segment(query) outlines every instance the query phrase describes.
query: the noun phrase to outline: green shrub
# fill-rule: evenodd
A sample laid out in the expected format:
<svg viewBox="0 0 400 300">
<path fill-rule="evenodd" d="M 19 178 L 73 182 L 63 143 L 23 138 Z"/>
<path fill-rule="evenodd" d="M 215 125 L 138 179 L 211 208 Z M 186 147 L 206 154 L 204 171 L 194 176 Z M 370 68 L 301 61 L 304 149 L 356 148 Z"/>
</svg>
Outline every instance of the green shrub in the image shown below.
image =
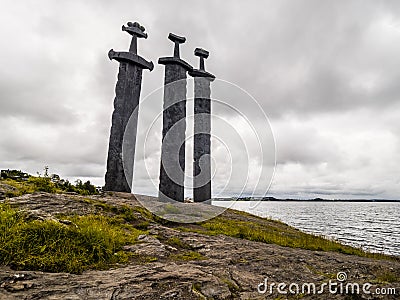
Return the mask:
<svg viewBox="0 0 400 300">
<path fill-rule="evenodd" d="M 51 193 L 55 193 L 56 191 L 56 186 L 51 180 L 49 177 L 33 177 L 33 176 L 28 179 L 28 183 L 32 183 L 35 187 L 36 189 L 34 190 L 39 191 Z"/>
<path fill-rule="evenodd" d="M 76 193 L 82 195 L 89 195 L 100 194 L 96 187 L 92 185 L 90 181 L 83 182 L 78 179 L 75 183 L 75 185 L 72 184 L 67 180 L 60 179 L 59 175 L 54 174 L 50 176 L 32 176 L 21 178 L 16 179 L 11 177 L 2 179 L 0 181 L 16 189 L 11 190 L 6 193 L 6 197 L 15 197 L 40 191 L 41 192 L 55 193 L 70 192 Z"/>
<path fill-rule="evenodd" d="M 74 188 L 74 191 L 82 195 L 89 195 L 98 194 L 98 192 L 95 186 L 90 183 L 92 182 L 88 181 L 87 180 L 84 184 L 80 179 L 76 180 Z"/>
</svg>

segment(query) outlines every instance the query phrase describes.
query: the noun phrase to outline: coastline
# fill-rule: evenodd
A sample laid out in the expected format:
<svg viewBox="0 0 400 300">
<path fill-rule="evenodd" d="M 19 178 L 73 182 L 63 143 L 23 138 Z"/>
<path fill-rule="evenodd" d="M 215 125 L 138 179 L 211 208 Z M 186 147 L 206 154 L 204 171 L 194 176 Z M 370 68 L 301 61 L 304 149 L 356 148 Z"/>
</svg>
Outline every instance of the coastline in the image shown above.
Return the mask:
<svg viewBox="0 0 400 300">
<path fill-rule="evenodd" d="M 306 247 L 312 248 L 312 243 L 325 243 L 281 222 L 262 218 L 234 210 L 227 210 L 222 215 L 207 222 L 192 224 L 183 224 L 171 222 L 156 218 L 143 208 L 133 195 L 121 193 L 108 193 L 97 196 L 84 196 L 61 194 L 35 193 L 7 199 L 7 203 L 13 207 L 29 212 L 34 218 L 46 220 L 74 214 L 119 215 L 122 209 L 132 208 L 131 224 L 140 224 L 145 233 L 139 236 L 137 242 L 124 246 L 124 251 L 130 254 L 130 260 L 125 263 L 111 265 L 104 269 L 95 270 L 89 267 L 79 274 L 60 272 L 46 272 L 11 266 L 0 266 L 0 299 L 70 299 L 217 299 L 265 299 L 266 295 L 257 290 L 258 285 L 268 278 L 270 282 L 312 282 L 319 285 L 335 278 L 337 273 L 345 272 L 350 280 L 360 284 L 372 282 L 373 287 L 396 288 L 400 287 L 400 259 L 396 257 L 368 254 L 364 256 L 354 248 L 337 245 L 337 251 L 310 250 L 299 247 L 302 241 L 311 241 Z M 333 295 L 327 293 L 324 299 L 348 299 L 348 295 L 337 293 Z M 311 294 L 303 294 L 302 299 L 313 299 L 318 296 Z M 395 296 L 377 296 L 373 299 L 396 299 Z M 274 290 L 270 297 L 280 297 L 278 291 Z M 343 251 L 353 251 L 359 255 L 344 254 Z M 368 295 L 360 295 L 361 299 L 370 299 Z M 267 241 L 270 237 L 284 239 Z M 275 243 L 288 243 L 283 246 Z"/>
</svg>

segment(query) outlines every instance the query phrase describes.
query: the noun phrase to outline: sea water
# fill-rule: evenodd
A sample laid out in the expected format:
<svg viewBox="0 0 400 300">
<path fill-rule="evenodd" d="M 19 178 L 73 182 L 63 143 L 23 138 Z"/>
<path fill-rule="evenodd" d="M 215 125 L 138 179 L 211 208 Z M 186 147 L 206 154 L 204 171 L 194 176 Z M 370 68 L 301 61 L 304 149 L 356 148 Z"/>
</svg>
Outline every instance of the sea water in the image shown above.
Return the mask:
<svg viewBox="0 0 400 300">
<path fill-rule="evenodd" d="M 275 219 L 297 228 L 305 232 L 320 235 L 337 240 L 345 244 L 360 247 L 365 250 L 395 255 L 400 256 L 400 202 L 382 202 L 320 201 L 213 201 L 214 205 L 226 207 L 248 212 L 255 215 Z"/>
</svg>

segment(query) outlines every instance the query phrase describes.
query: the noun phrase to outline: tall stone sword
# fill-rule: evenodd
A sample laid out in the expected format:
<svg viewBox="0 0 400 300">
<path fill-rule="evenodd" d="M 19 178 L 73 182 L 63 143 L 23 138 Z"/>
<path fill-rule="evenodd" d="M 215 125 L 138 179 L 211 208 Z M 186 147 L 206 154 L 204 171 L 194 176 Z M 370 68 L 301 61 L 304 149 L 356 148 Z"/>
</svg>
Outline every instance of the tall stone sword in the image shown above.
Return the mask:
<svg viewBox="0 0 400 300">
<path fill-rule="evenodd" d="M 107 171 L 105 177 L 105 185 L 104 189 L 108 191 L 131 192 L 130 186 L 132 181 L 136 139 L 138 114 L 138 110 L 142 78 L 142 70 L 145 69 L 152 71 L 154 66 L 152 62 L 147 61 L 143 58 L 137 55 L 137 38 L 147 38 L 144 27 L 136 22 L 128 22 L 126 26 L 122 25 L 122 31 L 129 33 L 132 37 L 130 48 L 128 52 L 117 52 L 111 49 L 108 54 L 110 60 L 114 59 L 120 63 L 119 68 L 118 79 L 115 90 L 114 109 L 112 116 L 112 125 L 110 135 L 107 164 Z M 123 158 L 123 145 L 124 133 L 131 115 L 132 136 L 129 136 L 127 141 L 124 142 L 125 149 Z"/>
<path fill-rule="evenodd" d="M 210 84 L 215 78 L 215 76 L 205 71 L 204 60 L 209 57 L 209 52 L 200 48 L 196 48 L 194 54 L 200 58 L 200 62 L 199 69 L 194 69 L 189 73 L 194 79 L 194 136 L 193 157 L 194 161 L 193 170 L 193 192 L 194 202 L 201 202 L 211 200 L 211 142 L 210 137 L 211 127 L 211 101 L 210 97 L 211 93 Z"/>
<path fill-rule="evenodd" d="M 170 201 L 172 200 L 182 202 L 184 201 L 184 183 L 185 161 L 185 142 L 186 120 L 186 112 L 187 72 L 192 70 L 192 67 L 186 62 L 180 58 L 179 45 L 185 42 L 187 38 L 170 33 L 168 37 L 174 44 L 174 53 L 173 57 L 161 57 L 157 63 L 165 65 L 164 95 L 163 112 L 163 135 L 161 154 L 160 178 L 159 189 L 159 197 L 160 201 Z"/>
</svg>

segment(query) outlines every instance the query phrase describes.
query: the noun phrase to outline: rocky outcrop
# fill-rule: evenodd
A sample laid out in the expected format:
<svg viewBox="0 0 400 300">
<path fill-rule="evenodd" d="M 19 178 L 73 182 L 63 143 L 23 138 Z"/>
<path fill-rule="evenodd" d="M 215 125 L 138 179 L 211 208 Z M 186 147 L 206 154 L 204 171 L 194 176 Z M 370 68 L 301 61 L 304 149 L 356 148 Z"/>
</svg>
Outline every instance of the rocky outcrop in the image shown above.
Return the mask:
<svg viewBox="0 0 400 300">
<path fill-rule="evenodd" d="M 371 292 L 377 287 L 396 288 L 400 294 L 400 262 L 393 260 L 378 260 L 329 252 L 322 252 L 291 248 L 239 239 L 221 235 L 214 236 L 190 232 L 181 228 L 190 229 L 192 225 L 165 223 L 159 223 L 149 220 L 148 234 L 138 236 L 139 243 L 125 246 L 125 250 L 133 252 L 133 258 L 128 265 L 116 266 L 108 270 L 88 270 L 79 275 L 64 273 L 49 273 L 34 271 L 21 271 L 13 270 L 8 267 L 0 267 L 0 300 L 41 299 L 115 299 L 245 299 L 286 298 L 298 299 L 294 296 L 280 295 L 275 289 L 273 295 L 261 294 L 257 291 L 257 286 L 267 278 L 269 283 L 314 283 L 318 286 L 331 280 L 336 280 L 337 272 L 344 272 L 348 275 L 347 282 L 355 282 L 361 285 L 368 282 L 372 284 Z M 57 195 L 41 193 L 9 199 L 9 203 L 42 218 L 62 214 L 105 213 L 99 205 L 100 201 L 117 206 L 125 205 L 140 206 L 133 195 L 118 193 L 87 197 L 68 195 Z M 362 294 L 358 295 L 330 294 L 327 289 L 323 295 L 303 295 L 301 299 L 397 299 L 398 295 L 386 296 Z M 186 259 L 180 255 L 181 251 L 180 247 L 184 247 L 199 255 L 196 259 Z M 398 277 L 390 283 L 386 282 L 377 275 L 390 273 Z M 247 216 L 227 211 L 224 216 L 235 218 L 250 218 Z M 180 245 L 171 244 L 171 240 L 179 241 Z"/>
<path fill-rule="evenodd" d="M 7 184 L 1 183 L 0 181 L 0 200 L 5 199 L 9 193 L 13 193 L 14 192 L 18 190 L 14 187 Z"/>
</svg>

